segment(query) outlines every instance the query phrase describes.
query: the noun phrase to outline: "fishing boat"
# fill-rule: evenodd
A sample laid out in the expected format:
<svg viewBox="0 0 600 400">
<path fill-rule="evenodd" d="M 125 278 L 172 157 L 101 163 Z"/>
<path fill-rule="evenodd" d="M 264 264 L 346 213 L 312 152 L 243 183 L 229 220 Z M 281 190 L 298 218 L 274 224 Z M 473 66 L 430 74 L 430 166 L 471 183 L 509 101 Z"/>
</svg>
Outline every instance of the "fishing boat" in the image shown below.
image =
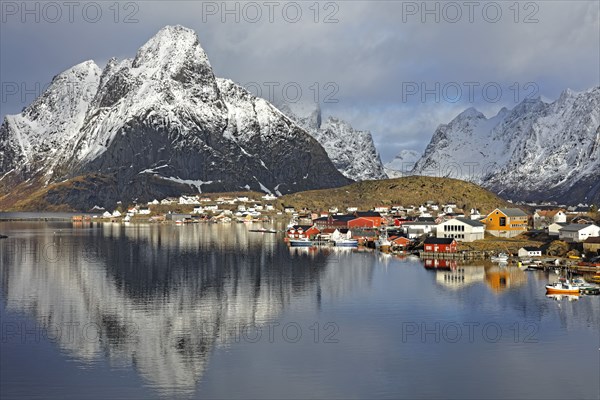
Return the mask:
<svg viewBox="0 0 600 400">
<path fill-rule="evenodd" d="M 383 229 L 380 234 L 378 239 L 375 241 L 375 245 L 376 249 L 382 252 L 388 252 L 392 244 L 389 240 L 388 238 L 388 234 L 386 229 Z"/>
<path fill-rule="evenodd" d="M 580 294 L 595 295 L 596 295 L 600 294 L 600 287 L 594 284 L 589 283 L 581 277 L 577 277 L 577 278 L 572 279 L 572 284 L 575 286 L 579 287 L 580 291 Z"/>
<path fill-rule="evenodd" d="M 313 242 L 307 239 L 289 239 L 289 243 L 291 247 L 311 247 L 313 246 Z"/>
<path fill-rule="evenodd" d="M 358 240 L 354 239 L 339 239 L 334 242 L 336 247 L 350 247 L 357 248 L 358 246 Z"/>
<path fill-rule="evenodd" d="M 559 281 L 546 285 L 546 294 L 562 294 L 579 295 L 581 288 L 580 286 L 574 284 L 567 279 L 561 278 Z"/>
<path fill-rule="evenodd" d="M 495 256 L 493 256 L 489 259 L 493 262 L 507 262 L 509 257 L 508 254 L 504 253 L 500 253 Z"/>
</svg>

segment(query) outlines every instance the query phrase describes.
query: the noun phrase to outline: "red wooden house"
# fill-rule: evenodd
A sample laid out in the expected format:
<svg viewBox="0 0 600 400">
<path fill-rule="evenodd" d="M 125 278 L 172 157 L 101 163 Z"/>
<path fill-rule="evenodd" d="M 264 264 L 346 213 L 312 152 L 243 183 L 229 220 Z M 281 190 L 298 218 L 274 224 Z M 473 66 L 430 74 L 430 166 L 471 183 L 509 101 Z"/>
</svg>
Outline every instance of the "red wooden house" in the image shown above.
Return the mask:
<svg viewBox="0 0 600 400">
<path fill-rule="evenodd" d="M 411 240 L 405 237 L 401 236 L 393 236 L 388 239 L 393 243 L 393 246 L 405 248 L 409 246 L 412 242 Z"/>
<path fill-rule="evenodd" d="M 287 237 L 291 239 L 302 239 L 306 238 L 309 239 L 320 233 L 320 230 L 314 226 L 303 225 L 305 226 L 300 225 L 296 225 L 288 229 L 287 233 Z"/>
<path fill-rule="evenodd" d="M 313 220 L 314 226 L 320 230 L 329 229 L 347 229 L 349 221 L 355 218 L 353 215 L 330 215 L 326 217 L 321 217 Z"/>
<path fill-rule="evenodd" d="M 348 224 L 348 228 L 352 229 L 353 228 L 377 228 L 381 226 L 381 224 L 377 224 L 377 222 L 372 219 L 368 218 L 359 217 L 349 221 Z"/>
<path fill-rule="evenodd" d="M 354 214 L 355 218 L 349 221 L 348 222 L 348 228 L 378 228 L 384 225 L 385 220 L 379 212 L 368 211 L 366 212 L 355 212 Z"/>
<path fill-rule="evenodd" d="M 426 252 L 449 253 L 453 253 L 457 252 L 457 243 L 455 239 L 451 238 L 442 238 L 428 237 L 424 243 L 424 251 Z"/>
</svg>

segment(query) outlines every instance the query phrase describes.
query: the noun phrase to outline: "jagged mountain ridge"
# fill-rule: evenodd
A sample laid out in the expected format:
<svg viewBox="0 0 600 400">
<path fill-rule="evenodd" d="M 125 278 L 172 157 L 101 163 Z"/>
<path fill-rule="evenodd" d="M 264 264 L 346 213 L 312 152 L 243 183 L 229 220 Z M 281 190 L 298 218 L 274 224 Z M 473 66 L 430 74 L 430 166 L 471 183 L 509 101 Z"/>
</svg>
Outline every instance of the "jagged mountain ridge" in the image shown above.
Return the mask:
<svg viewBox="0 0 600 400">
<path fill-rule="evenodd" d="M 385 171 L 387 175 L 391 178 L 397 178 L 409 175 L 413 169 L 416 163 L 421 157 L 421 153 L 413 150 L 404 149 L 397 154 L 393 159 L 384 165 Z"/>
<path fill-rule="evenodd" d="M 323 122 L 320 106 L 316 104 L 283 103 L 278 107 L 283 113 L 294 120 L 321 144 L 338 170 L 346 177 L 358 181 L 384 179 L 388 177 L 385 171 L 379 155 L 375 146 L 370 132 L 356 130 L 347 122 L 335 117 L 330 116 Z"/>
<path fill-rule="evenodd" d="M 352 182 L 338 172 L 319 143 L 294 122 L 265 100 L 257 97 L 229 80 L 216 78 L 195 32 L 180 26 L 166 26 L 140 48 L 134 58 L 121 61 L 111 59 L 102 71 L 93 61 L 86 61 L 58 75 L 45 92 L 19 115 L 6 117 L 0 129 L 0 190 L 4 194 L 29 181 L 46 184 L 94 174 L 106 177 L 94 193 L 68 193 L 61 200 L 83 210 L 96 204 L 110 206 L 118 201 L 145 200 L 177 195 L 183 192 L 253 190 L 275 193 L 287 193 L 308 189 L 338 186 Z"/>
<path fill-rule="evenodd" d="M 504 108 L 495 116 L 488 118 L 473 108 L 467 109 L 447 124 L 438 127 L 424 153 L 412 171 L 413 175 L 450 176 L 471 181 L 513 200 L 552 200 L 572 204 L 580 202 L 600 202 L 600 113 L 600 86 L 579 93 L 566 89 L 556 101 L 547 104 L 540 99 L 526 99 L 511 110 Z"/>
</svg>

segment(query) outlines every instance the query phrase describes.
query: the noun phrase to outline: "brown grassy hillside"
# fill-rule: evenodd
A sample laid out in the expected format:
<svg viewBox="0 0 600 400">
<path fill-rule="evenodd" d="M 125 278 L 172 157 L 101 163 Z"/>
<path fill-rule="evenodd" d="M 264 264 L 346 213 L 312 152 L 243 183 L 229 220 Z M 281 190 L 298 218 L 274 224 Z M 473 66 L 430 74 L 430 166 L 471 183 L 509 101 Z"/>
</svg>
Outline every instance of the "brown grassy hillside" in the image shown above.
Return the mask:
<svg viewBox="0 0 600 400">
<path fill-rule="evenodd" d="M 383 180 L 358 182 L 347 186 L 333 189 L 317 190 L 301 192 L 284 196 L 279 199 L 280 204 L 291 205 L 297 209 L 304 207 L 315 210 L 326 210 L 333 205 L 343 211 L 351 205 L 366 210 L 378 206 L 402 205 L 406 206 L 413 205 L 417 206 L 428 201 L 439 203 L 455 202 L 457 206 L 467 211 L 471 208 L 476 208 L 483 212 L 488 212 L 497 207 L 508 207 L 512 205 L 493 193 L 474 184 L 456 179 L 419 176 L 411 176 L 402 178 Z"/>
</svg>

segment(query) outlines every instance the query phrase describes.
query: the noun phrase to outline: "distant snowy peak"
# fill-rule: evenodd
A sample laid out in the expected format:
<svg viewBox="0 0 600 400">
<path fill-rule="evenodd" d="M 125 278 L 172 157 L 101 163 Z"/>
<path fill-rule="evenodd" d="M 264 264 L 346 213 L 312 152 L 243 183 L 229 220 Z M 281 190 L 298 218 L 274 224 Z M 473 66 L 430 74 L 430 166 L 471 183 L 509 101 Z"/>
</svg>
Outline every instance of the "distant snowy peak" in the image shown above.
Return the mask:
<svg viewBox="0 0 600 400">
<path fill-rule="evenodd" d="M 403 150 L 394 157 L 394 159 L 384 165 L 387 175 L 391 178 L 395 178 L 405 176 L 410 174 L 418 160 L 420 159 L 421 153 L 414 150 L 407 150 Z"/>
<path fill-rule="evenodd" d="M 422 175 L 451 176 L 475 182 L 513 199 L 554 199 L 571 202 L 600 200 L 600 144 L 600 86 L 579 93 L 566 89 L 555 102 L 547 103 L 538 98 L 524 100 L 511 110 L 503 109 L 495 116 L 488 118 L 473 108 L 467 109 L 447 124 L 439 125 L 423 155 L 416 164 L 413 173 Z"/>
<path fill-rule="evenodd" d="M 316 103 L 311 103 L 307 104 L 303 103 L 287 103 L 283 102 L 277 106 L 282 113 L 291 118 L 303 128 L 309 130 L 317 130 L 321 128 L 322 118 L 320 105 Z"/>
<path fill-rule="evenodd" d="M 385 171 L 375 146 L 370 132 L 356 130 L 346 121 L 330 116 L 324 122 L 322 119 L 321 110 L 318 104 L 284 104 L 279 105 L 279 109 L 303 128 L 321 144 L 336 167 L 343 175 L 351 179 L 359 181 L 366 180 L 383 179 L 387 178 Z"/>
</svg>

